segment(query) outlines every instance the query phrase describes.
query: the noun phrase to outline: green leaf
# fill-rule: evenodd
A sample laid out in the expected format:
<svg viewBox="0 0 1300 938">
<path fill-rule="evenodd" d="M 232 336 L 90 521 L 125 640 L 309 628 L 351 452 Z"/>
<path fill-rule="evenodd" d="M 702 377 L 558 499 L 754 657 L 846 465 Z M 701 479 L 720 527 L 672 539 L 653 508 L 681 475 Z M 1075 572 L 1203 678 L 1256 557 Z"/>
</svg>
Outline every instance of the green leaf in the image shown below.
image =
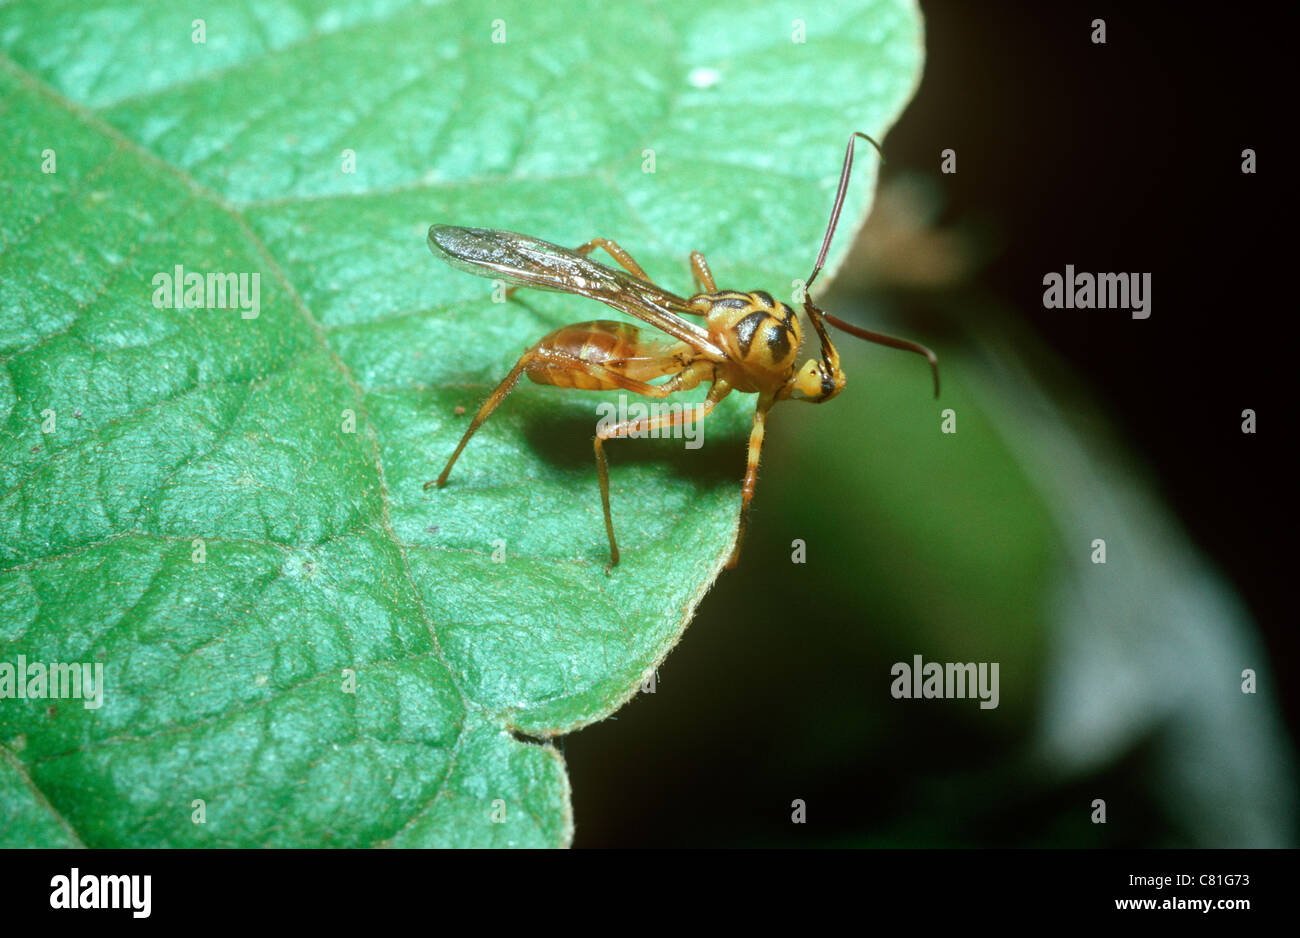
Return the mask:
<svg viewBox="0 0 1300 938">
<path fill-rule="evenodd" d="M 612 236 L 670 289 L 689 292 L 688 251 L 705 250 L 721 284 L 788 295 L 812 265 L 850 130 L 884 134 L 915 88 L 922 60 L 919 16 L 910 3 L 860 0 L 821 9 L 779 2 L 612 4 L 421 4 L 205 4 L 203 25 L 168 3 L 13 2 L 0 7 L 0 119 L 4 132 L 0 272 L 0 661 L 103 664 L 103 707 L 72 699 L 0 699 L 0 843 L 7 845 L 565 845 L 574 830 L 563 758 L 546 739 L 605 717 L 633 695 L 677 641 L 732 543 L 750 401 L 733 398 L 708 425 L 700 453 L 667 439 L 611 446 L 612 499 L 624 560 L 610 575 L 590 441 L 596 403 L 612 397 L 522 384 L 471 443 L 446 489 L 426 492 L 478 404 L 528 345 L 559 324 L 614 315 L 580 298 L 523 292 L 505 305 L 490 302 L 492 285 L 435 261 L 423 240 L 430 222 L 514 229 L 564 244 Z M 259 275 L 257 318 L 233 308 L 156 308 L 155 276 L 183 270 Z M 861 159 L 834 261 L 867 211 L 875 160 Z"/>
</svg>

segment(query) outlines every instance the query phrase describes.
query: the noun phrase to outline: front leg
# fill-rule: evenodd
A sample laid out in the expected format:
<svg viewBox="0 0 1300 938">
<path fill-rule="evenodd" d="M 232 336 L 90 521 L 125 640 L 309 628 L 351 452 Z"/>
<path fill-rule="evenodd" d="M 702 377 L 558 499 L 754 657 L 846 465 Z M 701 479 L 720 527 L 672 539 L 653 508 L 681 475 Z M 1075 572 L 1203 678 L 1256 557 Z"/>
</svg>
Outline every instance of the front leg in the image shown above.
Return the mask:
<svg viewBox="0 0 1300 938">
<path fill-rule="evenodd" d="M 749 506 L 755 490 L 757 472 L 764 435 L 766 414 L 774 402 L 770 399 L 760 399 L 755 411 L 748 450 L 747 467 L 742 487 L 742 501 L 735 543 L 732 554 L 726 565 L 727 569 L 734 569 L 738 563 L 745 534 L 747 530 Z"/>
</svg>

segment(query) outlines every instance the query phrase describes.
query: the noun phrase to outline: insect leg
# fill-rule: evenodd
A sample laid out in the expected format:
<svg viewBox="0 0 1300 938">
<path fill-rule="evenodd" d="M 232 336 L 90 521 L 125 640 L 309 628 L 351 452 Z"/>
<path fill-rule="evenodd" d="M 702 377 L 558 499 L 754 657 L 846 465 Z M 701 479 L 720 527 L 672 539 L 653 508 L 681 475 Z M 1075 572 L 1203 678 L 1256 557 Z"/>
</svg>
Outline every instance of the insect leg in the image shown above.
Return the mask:
<svg viewBox="0 0 1300 938">
<path fill-rule="evenodd" d="M 451 470 L 469 440 L 513 388 L 528 365 L 538 353 L 536 346 L 524 353 L 503 381 L 482 404 L 439 477 L 433 481 L 426 482 L 423 487 L 426 491 L 435 484 L 440 488 L 444 486 Z"/>
<path fill-rule="evenodd" d="M 692 251 L 690 257 L 690 262 L 695 283 L 700 292 L 714 293 L 718 292 L 714 278 L 703 254 L 698 251 Z"/>
<path fill-rule="evenodd" d="M 747 529 L 749 506 L 754 493 L 757 472 L 764 435 L 766 413 L 773 401 L 760 399 L 754 417 L 749 444 L 747 468 L 742 487 L 742 501 L 735 545 L 731 556 L 726 565 L 728 569 L 734 569 L 738 563 L 744 537 Z"/>
<path fill-rule="evenodd" d="M 598 237 L 591 240 L 575 249 L 576 253 L 586 256 L 601 247 L 624 268 L 637 277 L 648 282 L 652 282 L 647 274 L 625 249 L 612 240 Z M 521 287 L 508 288 L 505 295 L 508 297 Z"/>
<path fill-rule="evenodd" d="M 603 444 L 606 439 L 623 437 L 632 432 L 648 431 L 681 423 L 688 416 L 697 421 L 702 420 L 731 389 L 723 382 L 719 381 L 714 384 L 702 405 L 688 411 L 686 407 L 680 411 L 599 427 L 593 442 L 605 521 L 610 549 L 610 560 L 605 569 L 606 573 L 619 562 L 620 556 L 614 532 L 610 502 L 608 470 Z M 670 386 L 666 384 L 655 390 L 664 390 Z"/>
<path fill-rule="evenodd" d="M 586 256 L 598 248 L 602 248 L 622 266 L 639 279 L 651 282 L 650 278 L 628 252 L 612 240 L 598 237 L 575 249 L 576 253 Z"/>
</svg>

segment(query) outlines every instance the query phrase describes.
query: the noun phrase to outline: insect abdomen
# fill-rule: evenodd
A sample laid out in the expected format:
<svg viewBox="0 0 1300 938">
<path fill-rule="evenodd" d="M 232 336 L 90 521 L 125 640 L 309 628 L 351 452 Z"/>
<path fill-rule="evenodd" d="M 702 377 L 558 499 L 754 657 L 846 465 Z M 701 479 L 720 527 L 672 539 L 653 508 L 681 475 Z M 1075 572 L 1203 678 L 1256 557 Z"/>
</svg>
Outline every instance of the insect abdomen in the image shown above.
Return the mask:
<svg viewBox="0 0 1300 938">
<path fill-rule="evenodd" d="M 526 373 L 533 383 L 586 390 L 610 390 L 620 386 L 603 375 L 586 373 L 570 364 L 575 361 L 604 366 L 612 371 L 620 371 L 618 363 L 639 356 L 639 329 L 629 324 L 613 321 L 595 321 L 560 328 L 549 334 L 538 343 L 538 356 L 528 363 Z"/>
</svg>

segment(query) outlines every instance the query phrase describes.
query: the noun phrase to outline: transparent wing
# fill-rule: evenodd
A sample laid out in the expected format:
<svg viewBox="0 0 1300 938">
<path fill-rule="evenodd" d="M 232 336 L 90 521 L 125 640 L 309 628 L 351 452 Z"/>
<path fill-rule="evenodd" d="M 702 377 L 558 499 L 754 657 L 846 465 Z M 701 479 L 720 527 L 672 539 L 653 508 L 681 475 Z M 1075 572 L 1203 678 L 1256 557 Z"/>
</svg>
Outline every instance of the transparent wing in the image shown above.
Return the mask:
<svg viewBox="0 0 1300 938">
<path fill-rule="evenodd" d="M 705 330 L 680 316 L 676 311 L 687 308 L 686 301 L 630 274 L 607 267 L 564 247 L 514 232 L 433 224 L 427 234 L 430 250 L 452 266 L 478 276 L 503 280 L 513 285 L 590 297 L 636 317 L 706 354 L 722 359 L 726 356 L 710 339 Z"/>
</svg>

